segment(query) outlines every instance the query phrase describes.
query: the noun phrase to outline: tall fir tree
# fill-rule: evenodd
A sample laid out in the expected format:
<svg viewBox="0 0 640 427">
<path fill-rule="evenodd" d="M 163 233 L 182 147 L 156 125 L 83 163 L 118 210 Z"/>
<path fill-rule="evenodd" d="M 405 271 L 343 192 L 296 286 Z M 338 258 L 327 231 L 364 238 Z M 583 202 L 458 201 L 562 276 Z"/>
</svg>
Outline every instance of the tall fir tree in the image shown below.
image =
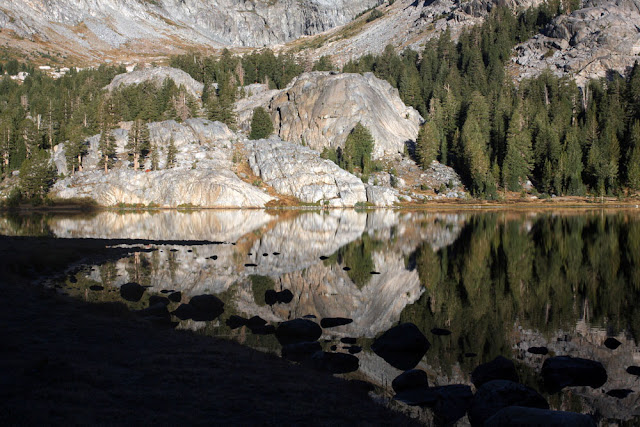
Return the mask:
<svg viewBox="0 0 640 427">
<path fill-rule="evenodd" d="M 527 179 L 532 167 L 532 158 L 531 137 L 518 107 L 516 107 L 511 117 L 506 142 L 506 154 L 502 169 L 503 183 L 510 191 L 517 191 L 521 189 L 523 184 Z"/>
</svg>

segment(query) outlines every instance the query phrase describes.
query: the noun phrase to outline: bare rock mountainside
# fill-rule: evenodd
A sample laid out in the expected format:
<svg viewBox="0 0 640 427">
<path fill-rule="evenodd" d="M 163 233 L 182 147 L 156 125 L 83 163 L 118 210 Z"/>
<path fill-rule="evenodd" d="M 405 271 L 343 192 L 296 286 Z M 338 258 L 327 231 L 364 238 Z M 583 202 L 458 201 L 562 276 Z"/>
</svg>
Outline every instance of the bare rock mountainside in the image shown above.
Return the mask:
<svg viewBox="0 0 640 427">
<path fill-rule="evenodd" d="M 326 147 L 331 148 L 343 147 L 349 132 L 359 121 L 370 130 L 375 141 L 373 157 L 378 158 L 403 152 L 406 141 L 415 141 L 420 124 L 424 121 L 417 111 L 403 103 L 396 90 L 387 82 L 376 77 L 371 73 L 359 74 L 319 72 L 304 73 L 297 78 L 286 88 L 280 91 L 260 92 L 253 96 L 239 101 L 237 105 L 237 111 L 241 129 L 248 130 L 254 107 L 263 106 L 270 112 L 278 135 L 285 140 L 303 144 L 319 151 Z"/>
<path fill-rule="evenodd" d="M 568 75 L 576 79 L 578 85 L 582 85 L 590 78 L 605 77 L 608 70 L 614 70 L 622 74 L 639 59 L 640 51 L 640 0 L 586 0 L 583 8 L 570 14 L 557 17 L 543 32 L 517 47 L 514 61 L 518 66 L 518 73 L 521 78 L 535 76 L 548 69 L 558 76 Z"/>
<path fill-rule="evenodd" d="M 226 46 L 246 46 L 259 47 L 283 43 L 301 36 L 315 34 L 349 22 L 356 14 L 372 6 L 379 4 L 379 0 L 247 0 L 18 0 L 0 0 L 0 28 L 13 31 L 16 36 L 29 39 L 36 39 L 86 56 L 96 52 L 106 52 L 116 49 L 127 49 L 138 51 L 171 53 L 181 47 L 208 46 L 216 48 Z"/>
</svg>

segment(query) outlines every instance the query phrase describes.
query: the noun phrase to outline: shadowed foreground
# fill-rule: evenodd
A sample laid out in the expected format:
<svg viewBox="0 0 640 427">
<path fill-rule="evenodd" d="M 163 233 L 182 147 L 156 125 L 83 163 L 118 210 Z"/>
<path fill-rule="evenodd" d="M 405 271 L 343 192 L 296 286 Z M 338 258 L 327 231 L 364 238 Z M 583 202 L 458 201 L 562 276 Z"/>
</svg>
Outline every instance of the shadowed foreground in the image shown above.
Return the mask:
<svg viewBox="0 0 640 427">
<path fill-rule="evenodd" d="M 0 418 L 4 424 L 175 424 L 375 424 L 411 424 L 411 420 L 374 403 L 368 398 L 366 386 L 293 365 L 272 355 L 261 353 L 234 343 L 181 331 L 161 330 L 141 321 L 119 304 L 88 304 L 58 295 L 50 289 L 29 285 L 29 281 L 42 274 L 54 275 L 71 262 L 87 257 L 95 260 L 119 256 L 126 249 L 105 249 L 106 241 L 83 239 L 66 240 L 0 237 L 0 289 L 5 303 L 0 315 L 2 334 L 0 349 Z"/>
</svg>

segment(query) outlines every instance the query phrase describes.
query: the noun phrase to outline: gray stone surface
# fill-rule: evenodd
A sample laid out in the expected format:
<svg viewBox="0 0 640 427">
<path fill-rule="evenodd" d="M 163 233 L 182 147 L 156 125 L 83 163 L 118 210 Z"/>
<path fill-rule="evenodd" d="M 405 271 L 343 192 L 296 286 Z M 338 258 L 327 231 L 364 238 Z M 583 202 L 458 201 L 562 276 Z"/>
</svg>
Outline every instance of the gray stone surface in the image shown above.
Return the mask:
<svg viewBox="0 0 640 427">
<path fill-rule="evenodd" d="M 292 81 L 288 87 L 280 91 L 271 93 L 261 93 L 239 104 L 237 108 L 241 128 L 249 129 L 252 108 L 261 105 L 266 107 L 271 114 L 277 134 L 284 140 L 303 144 L 319 151 L 326 147 L 336 148 L 343 146 L 348 135 L 359 121 L 370 130 L 375 141 L 373 154 L 374 158 L 404 152 L 405 141 L 415 141 L 420 125 L 423 120 L 416 110 L 405 105 L 401 100 L 396 89 L 387 82 L 376 77 L 371 73 L 360 74 L 319 72 L 304 73 Z"/>
<path fill-rule="evenodd" d="M 188 93 L 198 100 L 201 98 L 204 85 L 194 79 L 187 73 L 179 69 L 168 67 L 153 67 L 117 75 L 106 88 L 110 92 L 122 86 L 126 86 L 150 82 L 159 87 L 168 79 L 173 81 L 178 86 L 184 86 Z"/>
<path fill-rule="evenodd" d="M 319 157 L 319 153 L 306 147 L 283 141 L 276 137 L 270 139 L 254 141 L 246 141 L 245 146 L 249 152 L 249 164 L 255 174 L 272 187 L 280 194 L 293 196 L 305 203 L 319 203 L 330 206 L 353 206 L 357 203 L 366 201 L 366 194 L 364 185 L 360 179 L 340 168 L 332 162 Z"/>
</svg>

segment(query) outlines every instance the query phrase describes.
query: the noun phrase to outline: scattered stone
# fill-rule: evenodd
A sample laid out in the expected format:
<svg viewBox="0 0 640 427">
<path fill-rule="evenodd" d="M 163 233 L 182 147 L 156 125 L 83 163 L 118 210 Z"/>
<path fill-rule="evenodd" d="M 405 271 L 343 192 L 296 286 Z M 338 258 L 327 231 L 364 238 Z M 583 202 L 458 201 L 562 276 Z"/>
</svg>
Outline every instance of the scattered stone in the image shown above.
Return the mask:
<svg viewBox="0 0 640 427">
<path fill-rule="evenodd" d="M 633 393 L 634 391 L 630 389 L 612 389 L 605 393 L 610 396 L 618 399 L 622 399 L 626 398 L 629 394 Z"/>
<path fill-rule="evenodd" d="M 208 257 L 213 260 L 217 260 L 218 258 L 218 256 L 216 255 L 211 255 L 213 256 Z"/>
<path fill-rule="evenodd" d="M 353 322 L 353 319 L 339 317 L 331 318 L 333 317 L 328 317 L 322 319 L 320 324 L 322 328 L 331 328 L 349 324 Z"/>
<path fill-rule="evenodd" d="M 168 290 L 164 289 L 160 291 L 163 294 L 165 294 L 173 292 L 172 290 Z"/>
<path fill-rule="evenodd" d="M 375 271 L 371 271 L 370 274 L 373 275 L 378 275 L 382 273 Z"/>
<path fill-rule="evenodd" d="M 190 249 L 186 251 L 189 253 L 192 253 L 193 251 L 194 250 Z"/>
<path fill-rule="evenodd" d="M 410 389 L 420 387 L 428 387 L 428 380 L 426 372 L 422 370 L 413 369 L 404 372 L 395 378 L 392 382 L 392 386 L 393 390 L 397 393 Z"/>
<path fill-rule="evenodd" d="M 287 289 L 284 290 L 279 292 L 277 292 L 276 297 L 277 301 L 281 303 L 286 304 L 290 303 L 293 299 L 293 295 L 291 291 Z"/>
<path fill-rule="evenodd" d="M 629 366 L 626 370 L 626 372 L 632 375 L 640 376 L 640 367 L 638 366 Z"/>
<path fill-rule="evenodd" d="M 430 343 L 414 323 L 404 323 L 390 329 L 372 343 L 371 349 L 379 356 L 394 367 L 403 370 L 408 370 L 414 368 L 420 361 L 426 352 L 430 347 Z"/>
<path fill-rule="evenodd" d="M 90 290 L 95 291 L 100 291 L 104 290 L 104 287 L 100 285 L 93 285 L 89 287 Z"/>
<path fill-rule="evenodd" d="M 568 356 L 559 356 L 546 359 L 542 367 L 541 373 L 544 380 L 545 386 L 551 393 L 559 392 L 563 387 L 578 386 L 589 386 L 593 388 L 597 388 L 602 386 L 606 382 L 608 377 L 606 371 L 600 362 L 579 358 L 575 358 Z"/>
<path fill-rule="evenodd" d="M 498 380 L 489 381 L 479 387 L 472 401 L 471 407 L 469 411 L 469 418 L 472 425 L 483 425 L 486 420 L 502 409 L 509 406 L 518 406 L 531 407 L 543 409 L 550 409 L 547 401 L 536 391 L 524 385 L 511 381 L 498 379 Z"/>
<path fill-rule="evenodd" d="M 148 308 L 136 311 L 136 313 L 145 317 L 155 317 L 166 318 L 168 321 L 170 317 L 167 307 L 167 305 L 161 302 L 157 303 L 149 306 Z"/>
<path fill-rule="evenodd" d="M 435 335 L 442 336 L 446 336 L 451 335 L 451 331 L 446 329 L 438 328 L 433 328 L 432 330 L 431 328 L 431 333 Z"/>
<path fill-rule="evenodd" d="M 157 304 L 162 304 L 166 306 L 170 304 L 170 300 L 166 297 L 164 297 L 156 295 L 151 295 L 149 298 L 149 305 L 150 307 Z"/>
<path fill-rule="evenodd" d="M 263 257 L 267 257 L 268 255 L 268 253 L 263 253 L 262 255 Z"/>
<path fill-rule="evenodd" d="M 247 263 L 243 265 L 246 267 L 257 267 L 257 264 L 251 263 Z"/>
<path fill-rule="evenodd" d="M 322 334 L 322 330 L 320 326 L 314 322 L 306 319 L 293 319 L 295 320 L 286 321 L 280 324 L 276 331 L 276 337 L 281 345 L 293 344 L 303 342 L 310 342 L 317 341 Z"/>
<path fill-rule="evenodd" d="M 593 427 L 597 425 L 593 418 L 589 415 L 569 412 L 518 406 L 510 406 L 500 410 L 485 421 L 485 425 L 498 427 L 519 426 L 525 427 L 552 426 Z"/>
<path fill-rule="evenodd" d="M 223 313 L 224 309 L 224 304 L 220 299 L 213 295 L 199 295 L 191 298 L 189 305 L 193 307 L 195 311 L 192 317 L 193 320 L 200 321 L 210 321 L 215 319 Z"/>
<path fill-rule="evenodd" d="M 246 323 L 249 328 L 259 327 L 263 326 L 267 324 L 267 321 L 258 316 L 254 316 L 249 319 Z"/>
<path fill-rule="evenodd" d="M 272 254 L 275 256 L 276 256 L 281 254 L 278 252 L 273 252 Z"/>
<path fill-rule="evenodd" d="M 254 255 L 250 252 L 246 255 L 250 256 Z"/>
<path fill-rule="evenodd" d="M 362 347 L 355 345 L 351 345 L 353 346 L 348 347 L 348 352 L 351 354 L 357 354 L 361 352 L 362 351 Z"/>
<path fill-rule="evenodd" d="M 234 315 L 232 315 L 227 319 L 226 324 L 228 326 L 233 330 L 241 327 L 246 325 L 248 320 L 240 316 Z"/>
<path fill-rule="evenodd" d="M 265 290 L 264 300 L 265 298 L 265 303 L 270 306 L 275 305 L 278 301 L 277 292 L 274 290 L 270 289 L 266 291 Z"/>
<path fill-rule="evenodd" d="M 170 249 L 170 252 L 177 252 L 178 250 L 174 248 L 175 249 Z"/>
<path fill-rule="evenodd" d="M 339 340 L 343 343 L 348 344 L 356 344 L 357 340 L 356 338 L 346 337 L 344 337 Z"/>
<path fill-rule="evenodd" d="M 359 359 L 351 354 L 322 352 L 315 352 L 310 359 L 313 367 L 319 370 L 327 371 L 334 374 L 340 374 L 357 371 L 359 367 Z"/>
<path fill-rule="evenodd" d="M 518 382 L 518 375 L 516 371 L 514 363 L 510 360 L 503 357 L 504 356 L 499 356 L 490 362 L 477 366 L 471 374 L 471 380 L 474 385 L 479 388 L 486 383 L 493 380 L 507 380 L 515 382 Z"/>
<path fill-rule="evenodd" d="M 345 271 L 349 271 L 352 269 L 349 267 L 343 267 L 343 270 Z"/>
<path fill-rule="evenodd" d="M 622 343 L 618 340 L 614 338 L 610 337 L 604 341 L 604 345 L 608 348 L 614 350 L 618 348 Z"/>
<path fill-rule="evenodd" d="M 547 355 L 549 352 L 547 347 L 542 347 L 544 346 L 540 347 L 532 347 L 528 348 L 527 352 L 538 355 Z"/>
<path fill-rule="evenodd" d="M 122 298 L 128 301 L 132 302 L 136 302 L 140 301 L 145 291 L 145 287 L 144 287 L 139 284 L 132 282 L 124 284 L 120 287 L 120 294 Z"/>
<path fill-rule="evenodd" d="M 182 298 L 182 293 L 179 291 L 171 293 L 168 297 L 168 299 L 173 302 L 180 302 Z"/>
<path fill-rule="evenodd" d="M 435 416 L 440 424 L 451 425 L 464 416 L 470 407 L 473 396 L 470 386 L 458 384 L 436 387 L 421 387 L 408 389 L 396 394 L 394 399 L 416 407 L 418 405 L 432 408 Z"/>
<path fill-rule="evenodd" d="M 262 325 L 264 326 L 260 326 L 250 327 L 251 332 L 255 335 L 268 335 L 275 334 L 276 332 L 276 328 L 272 325 Z"/>
<path fill-rule="evenodd" d="M 321 260 L 325 260 L 329 258 L 328 256 L 320 256 L 319 259 Z"/>
<path fill-rule="evenodd" d="M 184 304 L 184 303 L 179 306 L 178 305 L 177 309 L 170 313 L 172 314 L 181 320 L 187 320 L 192 319 L 196 311 L 192 305 L 188 304 Z"/>
<path fill-rule="evenodd" d="M 323 351 L 320 342 L 314 341 L 316 342 L 302 342 L 293 344 L 283 345 L 281 354 L 283 358 L 289 360 L 299 362 L 309 359 L 314 353 Z"/>
</svg>

